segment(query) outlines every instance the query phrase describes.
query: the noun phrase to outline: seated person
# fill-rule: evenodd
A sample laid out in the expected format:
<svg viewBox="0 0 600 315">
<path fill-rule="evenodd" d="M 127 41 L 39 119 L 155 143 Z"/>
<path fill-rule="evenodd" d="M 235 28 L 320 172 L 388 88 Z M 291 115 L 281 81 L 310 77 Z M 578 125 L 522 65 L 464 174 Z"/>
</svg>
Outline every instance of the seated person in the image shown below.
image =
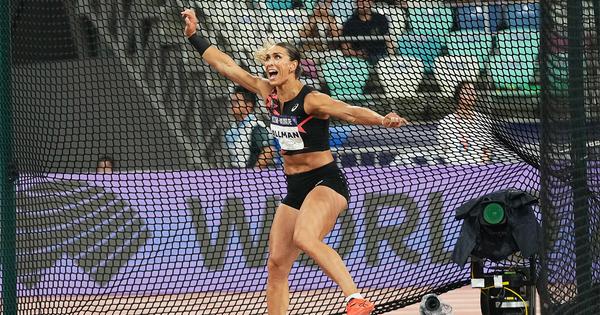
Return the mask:
<svg viewBox="0 0 600 315">
<path fill-rule="evenodd" d="M 309 17 L 308 21 L 299 32 L 299 36 L 306 38 L 328 38 L 341 36 L 335 17 L 331 14 L 332 0 L 320 0 L 315 7 L 313 12 Z M 303 45 L 303 50 L 321 50 L 336 49 L 336 44 L 323 42 L 321 43 L 307 43 Z"/>
<path fill-rule="evenodd" d="M 101 174 L 111 174 L 113 171 L 114 162 L 112 158 L 107 156 L 102 156 L 97 162 L 96 169 L 96 173 Z"/>
<path fill-rule="evenodd" d="M 477 98 L 478 90 L 473 82 L 464 81 L 460 83 L 455 90 L 454 99 L 456 103 L 456 107 L 455 112 L 448 115 L 441 119 L 438 126 L 438 142 L 442 147 L 444 157 L 446 162 L 453 164 L 484 164 L 494 162 L 517 162 L 520 160 L 498 140 L 492 129 L 492 121 L 490 117 L 476 110 Z"/>
<path fill-rule="evenodd" d="M 389 23 L 386 17 L 372 10 L 373 0 L 357 0 L 357 8 L 352 16 L 343 24 L 342 31 L 342 36 L 380 36 L 389 35 Z M 368 61 L 372 64 L 376 64 L 379 59 L 388 55 L 388 50 L 391 50 L 393 46 L 390 39 L 386 40 L 370 41 L 360 41 L 346 42 L 341 44 L 341 48 L 344 54 L 348 56 L 353 56 L 360 57 Z"/>
<path fill-rule="evenodd" d="M 273 164 L 276 152 L 275 143 L 264 122 L 260 121 L 254 113 L 254 109 L 256 102 L 256 95 L 240 86 L 235 87 L 231 97 L 232 112 L 235 119 L 232 126 L 225 134 L 225 146 L 229 153 L 229 166 L 233 168 L 251 168 L 256 167 L 263 168 Z"/>
</svg>

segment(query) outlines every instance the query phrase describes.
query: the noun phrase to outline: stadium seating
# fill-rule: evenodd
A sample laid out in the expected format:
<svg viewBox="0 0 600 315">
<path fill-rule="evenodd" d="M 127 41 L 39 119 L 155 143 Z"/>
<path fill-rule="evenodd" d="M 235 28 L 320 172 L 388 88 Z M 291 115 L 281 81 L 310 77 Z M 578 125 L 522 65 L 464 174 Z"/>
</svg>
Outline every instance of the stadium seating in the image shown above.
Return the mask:
<svg viewBox="0 0 600 315">
<path fill-rule="evenodd" d="M 446 42 L 446 46 L 448 50 L 448 54 L 452 56 L 479 56 L 482 58 L 489 55 L 492 47 L 493 38 L 492 34 L 482 30 L 468 29 L 453 32 L 447 36 Z"/>
<path fill-rule="evenodd" d="M 241 40 L 231 41 L 231 43 L 236 51 L 254 51 L 261 46 L 264 39 L 264 30 L 263 26 L 267 20 L 266 18 L 260 15 L 257 11 L 240 6 L 226 5 L 222 10 L 223 14 L 219 18 L 221 26 L 229 38 L 237 38 Z"/>
<path fill-rule="evenodd" d="M 453 26 L 453 15 L 451 7 L 440 6 L 438 7 L 433 7 L 428 3 L 428 7 L 409 7 L 408 12 L 410 24 L 410 32 L 414 34 L 425 35 L 433 35 L 442 36 L 449 33 Z"/>
<path fill-rule="evenodd" d="M 264 2 L 266 6 L 266 8 L 271 9 L 279 10 L 284 9 L 293 9 L 294 7 L 294 1 L 292 0 L 262 0 L 259 2 Z"/>
<path fill-rule="evenodd" d="M 386 94 L 390 97 L 399 97 L 414 96 L 422 80 L 424 71 L 424 64 L 422 60 L 418 58 L 409 56 L 391 56 L 380 59 L 376 66 L 376 71 L 383 89 Z"/>
<path fill-rule="evenodd" d="M 541 18 L 541 10 L 539 2 L 531 2 L 529 3 L 517 3 L 511 4 L 506 7 L 506 19 L 507 25 L 511 28 L 519 27 L 523 27 L 530 28 L 538 30 L 540 28 Z"/>
<path fill-rule="evenodd" d="M 450 96 L 461 81 L 476 81 L 480 72 L 480 69 L 477 56 L 441 56 L 436 59 L 434 76 L 441 92 L 446 96 Z"/>
<path fill-rule="evenodd" d="M 503 55 L 517 55 L 528 60 L 534 61 L 537 57 L 539 49 L 540 33 L 538 30 L 524 27 L 517 27 L 515 28 L 511 28 L 504 30 L 498 32 L 497 36 L 498 54 Z"/>
<path fill-rule="evenodd" d="M 334 125 L 330 126 L 329 131 L 331 136 L 328 144 L 332 147 L 342 147 L 345 143 L 348 137 L 352 132 L 355 128 L 354 126 L 345 124 L 343 125 Z"/>
<path fill-rule="evenodd" d="M 280 10 L 297 9 L 301 8 L 309 10 L 313 10 L 316 0 L 254 0 L 254 6 L 260 8 L 274 10 Z"/>
<path fill-rule="evenodd" d="M 302 3 L 304 9 L 309 10 L 313 10 L 319 0 L 303 0 Z"/>
<path fill-rule="evenodd" d="M 445 38 L 450 32 L 453 26 L 453 16 L 452 9 L 448 7 L 441 6 L 437 7 L 408 7 L 409 26 L 409 32 L 396 37 L 396 50 L 399 55 L 420 58 L 424 64 L 424 72 L 428 74 L 433 73 L 435 59 L 440 55 L 445 46 Z"/>
<path fill-rule="evenodd" d="M 397 39 L 397 50 L 399 55 L 420 58 L 424 64 L 424 73 L 433 73 L 435 60 L 442 52 L 445 46 L 445 41 L 444 37 L 431 35 L 417 34 L 400 35 Z"/>
<path fill-rule="evenodd" d="M 524 90 L 538 89 L 534 84 L 536 71 L 538 68 L 537 63 L 539 47 L 539 32 L 531 28 L 511 28 L 498 32 L 497 37 L 497 54 L 491 56 L 489 63 L 489 72 L 496 87 L 501 89 Z"/>
<path fill-rule="evenodd" d="M 361 58 L 353 57 L 334 57 L 325 59 L 321 63 L 321 72 L 326 83 L 329 88 L 331 96 L 341 99 L 364 99 L 363 91 L 369 77 L 370 67 L 369 63 Z"/>
<path fill-rule="evenodd" d="M 457 8 L 457 22 L 459 30 L 467 30 L 471 29 L 486 30 L 487 27 L 489 32 L 496 32 L 501 22 L 502 16 L 502 7 L 499 5 L 464 5 Z"/>
<path fill-rule="evenodd" d="M 492 34 L 480 29 L 466 29 L 453 32 L 447 37 L 446 44 L 448 55 L 439 57 L 435 61 L 434 68 L 434 74 L 437 82 L 441 90 L 447 94 L 451 94 L 460 81 L 474 81 L 489 58 L 492 45 L 493 38 Z"/>
<path fill-rule="evenodd" d="M 319 90 L 322 89 L 317 67 L 317 65 L 314 60 L 308 59 L 302 59 L 301 64 L 303 70 L 303 74 L 301 80 L 302 82 L 311 86 Z"/>
<path fill-rule="evenodd" d="M 490 59 L 489 66 L 489 72 L 496 88 L 514 90 L 531 90 L 535 88 L 532 85 L 535 80 L 536 65 L 529 60 L 524 60 L 518 56 L 510 55 L 495 55 Z"/>
<path fill-rule="evenodd" d="M 332 12 L 338 24 L 341 25 L 350 17 L 352 16 L 356 5 L 356 0 L 333 0 L 332 5 Z"/>
<path fill-rule="evenodd" d="M 290 41 L 298 37 L 300 31 L 308 21 L 309 17 L 306 10 L 296 9 L 282 10 L 265 10 L 263 14 L 264 17 L 268 18 L 268 22 L 272 32 L 274 40 L 291 42 Z"/>
<path fill-rule="evenodd" d="M 316 51 L 304 51 L 305 57 L 308 58 L 316 60 L 314 61 L 321 60 L 322 60 L 330 58 L 341 58 L 345 56 L 341 49 L 331 49 L 330 50 Z"/>
</svg>

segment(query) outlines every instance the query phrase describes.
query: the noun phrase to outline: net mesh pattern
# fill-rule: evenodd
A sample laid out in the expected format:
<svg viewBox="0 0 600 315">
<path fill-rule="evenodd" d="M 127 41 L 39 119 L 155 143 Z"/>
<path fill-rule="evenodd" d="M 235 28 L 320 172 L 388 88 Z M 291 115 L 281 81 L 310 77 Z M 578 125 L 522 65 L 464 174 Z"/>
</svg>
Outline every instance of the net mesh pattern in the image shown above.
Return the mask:
<svg viewBox="0 0 600 315">
<path fill-rule="evenodd" d="M 16 277 L 19 314 L 267 314 L 266 293 L 269 232 L 278 206 L 287 192 L 280 146 L 270 133 L 270 115 L 263 100 L 241 90 L 206 63 L 184 37 L 181 9 L 194 8 L 199 20 L 198 32 L 254 76 L 268 76 L 254 54 L 268 40 L 293 44 L 302 53 L 302 82 L 348 104 L 367 107 L 383 115 L 394 111 L 411 122 L 399 129 L 354 125 L 332 118 L 329 143 L 336 162 L 346 176 L 350 190 L 350 203 L 324 241 L 339 253 L 362 293 L 377 304 L 373 314 L 382 314 L 419 302 L 426 293 L 443 293 L 470 283 L 470 269 L 450 260 L 463 223 L 455 218 L 455 210 L 467 201 L 505 188 L 519 189 L 541 199 L 534 211 L 545 232 L 538 267 L 538 286 L 544 314 L 582 314 L 597 311 L 599 271 L 598 144 L 599 49 L 597 28 L 600 8 L 584 0 L 578 20 L 575 1 L 367 1 L 337 0 L 107 1 L 20 0 L 0 4 L 10 21 L 10 66 L 10 102 L 0 115 L 12 115 L 13 158 L 3 168 L 14 188 L 16 223 Z M 305 254 L 301 254 L 290 272 L 290 314 L 344 314 L 344 297 L 338 286 Z M 576 68 L 574 44 L 584 52 L 580 73 Z M 569 40 L 569 26 L 581 31 L 582 41 Z"/>
</svg>

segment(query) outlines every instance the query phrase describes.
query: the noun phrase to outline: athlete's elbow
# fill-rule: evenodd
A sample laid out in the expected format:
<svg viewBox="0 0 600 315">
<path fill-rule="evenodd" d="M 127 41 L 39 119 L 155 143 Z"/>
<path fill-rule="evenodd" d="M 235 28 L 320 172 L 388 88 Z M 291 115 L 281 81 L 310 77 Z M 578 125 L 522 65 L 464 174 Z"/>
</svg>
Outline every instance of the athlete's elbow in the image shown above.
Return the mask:
<svg viewBox="0 0 600 315">
<path fill-rule="evenodd" d="M 356 124 L 358 122 L 358 118 L 356 116 L 348 115 L 344 120 L 349 123 L 354 124 Z"/>
<path fill-rule="evenodd" d="M 360 109 L 356 107 L 353 106 L 349 108 L 349 110 L 345 113 L 344 114 L 345 118 L 343 119 L 349 123 L 355 124 L 360 123 Z"/>
<path fill-rule="evenodd" d="M 212 66 L 217 72 L 230 79 L 232 78 L 232 67 L 229 65 L 225 63 L 221 62 L 215 62 Z"/>
</svg>

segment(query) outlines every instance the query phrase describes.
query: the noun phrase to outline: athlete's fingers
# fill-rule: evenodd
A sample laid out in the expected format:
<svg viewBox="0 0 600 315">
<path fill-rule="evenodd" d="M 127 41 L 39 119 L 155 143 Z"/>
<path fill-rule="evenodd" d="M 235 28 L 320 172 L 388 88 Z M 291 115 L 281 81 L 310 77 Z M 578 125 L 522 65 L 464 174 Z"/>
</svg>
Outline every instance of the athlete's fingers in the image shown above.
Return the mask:
<svg viewBox="0 0 600 315">
<path fill-rule="evenodd" d="M 408 123 L 406 119 L 400 116 L 393 112 L 392 112 L 387 115 L 384 118 L 383 122 L 383 126 L 387 128 L 395 128 L 400 127 L 407 124 Z"/>
<path fill-rule="evenodd" d="M 194 10 L 189 9 L 185 9 L 185 10 L 181 12 L 182 17 L 187 18 L 188 18 L 193 21 L 194 20 L 196 19 L 195 12 Z"/>
</svg>

